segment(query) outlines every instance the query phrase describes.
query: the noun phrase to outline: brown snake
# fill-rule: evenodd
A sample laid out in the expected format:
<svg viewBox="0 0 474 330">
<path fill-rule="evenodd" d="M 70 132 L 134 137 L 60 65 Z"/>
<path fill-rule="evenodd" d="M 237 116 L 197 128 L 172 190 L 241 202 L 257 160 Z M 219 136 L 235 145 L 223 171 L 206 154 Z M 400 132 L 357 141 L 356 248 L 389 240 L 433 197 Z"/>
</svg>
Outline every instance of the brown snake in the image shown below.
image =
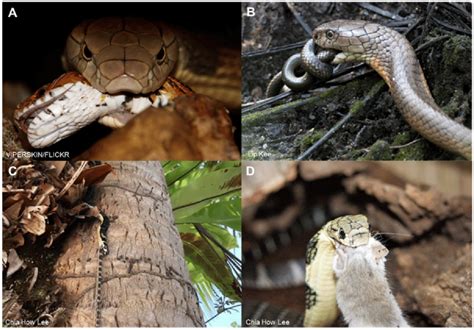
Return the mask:
<svg viewBox="0 0 474 330">
<path fill-rule="evenodd" d="M 420 65 L 412 47 L 406 38 L 397 32 L 387 27 L 366 21 L 336 20 L 321 25 L 313 31 L 313 41 L 322 48 L 342 51 L 332 60 L 334 64 L 345 62 L 361 61 L 370 65 L 384 80 L 388 85 L 397 107 L 410 126 L 431 142 L 445 149 L 471 159 L 472 134 L 470 129 L 456 122 L 447 116 L 434 101 Z"/>
<path fill-rule="evenodd" d="M 125 18 L 112 17 L 83 22 L 74 28 L 68 38 L 63 61 L 65 66 L 81 73 L 92 86 L 101 92 L 112 94 L 127 92 L 134 94 L 145 94 L 156 91 L 170 74 L 190 85 L 197 90 L 211 90 L 210 94 L 218 94 L 217 98 L 235 104 L 236 88 L 240 88 L 240 55 L 236 51 L 216 46 L 205 39 L 200 38 L 160 22 L 154 22 L 138 18 Z M 237 101 L 240 102 L 240 94 Z"/>
<path fill-rule="evenodd" d="M 57 142 L 96 120 L 108 126 L 120 127 L 136 114 L 150 107 L 165 106 L 169 98 L 159 90 L 171 76 L 190 86 L 195 92 L 205 94 L 225 103 L 231 109 L 240 108 L 240 49 L 224 48 L 222 44 L 205 36 L 196 35 L 168 25 L 139 18 L 110 17 L 86 21 L 75 27 L 68 37 L 63 58 L 63 65 L 69 72 L 64 80 L 62 77 L 19 105 L 14 115 L 18 127 L 25 132 L 31 145 L 36 148 L 42 148 Z"/>
</svg>

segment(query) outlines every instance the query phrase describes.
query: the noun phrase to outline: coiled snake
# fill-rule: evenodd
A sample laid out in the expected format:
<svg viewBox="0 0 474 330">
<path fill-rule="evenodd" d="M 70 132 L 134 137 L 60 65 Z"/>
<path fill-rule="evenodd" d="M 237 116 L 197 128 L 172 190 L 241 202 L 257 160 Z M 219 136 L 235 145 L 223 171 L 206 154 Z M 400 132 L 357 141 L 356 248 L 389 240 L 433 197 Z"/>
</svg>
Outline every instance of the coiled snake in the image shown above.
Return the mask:
<svg viewBox="0 0 474 330">
<path fill-rule="evenodd" d="M 313 43 L 324 50 L 321 54 L 316 55 L 306 46 L 302 51 L 301 60 L 291 57 L 284 66 L 289 72 L 294 71 L 294 66 L 300 63 L 306 71 L 321 79 L 327 79 L 327 72 L 320 70 L 327 61 L 331 59 L 329 63 L 336 64 L 347 62 L 364 62 L 371 66 L 384 80 L 389 87 L 396 105 L 409 125 L 426 139 L 444 149 L 460 155 L 471 160 L 472 134 L 471 130 L 447 116 L 436 103 L 431 94 L 424 75 L 413 48 L 407 39 L 397 32 L 383 25 L 360 20 L 336 20 L 318 26 L 313 32 Z M 290 74 L 285 75 L 291 78 L 287 84 L 291 89 L 299 90 L 307 88 L 311 81 L 308 82 L 308 74 L 298 78 Z M 277 82 L 282 80 L 280 73 L 269 84 L 267 88 L 267 96 L 271 96 L 277 93 L 281 87 Z M 307 69 L 313 62 L 318 64 L 313 72 Z M 327 51 L 340 51 L 335 56 Z"/>
<path fill-rule="evenodd" d="M 63 76 L 18 106 L 14 116 L 17 126 L 25 132 L 31 145 L 36 148 L 46 147 L 72 134 L 81 128 L 99 119 L 101 123 L 114 127 L 120 127 L 133 116 L 151 106 L 165 105 L 168 101 L 168 96 L 159 90 L 170 75 L 191 86 L 196 92 L 203 93 L 222 101 L 232 108 L 237 108 L 240 104 L 240 51 L 216 46 L 215 42 L 195 36 L 165 24 L 138 18 L 123 18 L 111 17 L 83 22 L 73 29 L 67 40 L 63 60 L 65 68 L 73 71 Z"/>
<path fill-rule="evenodd" d="M 347 215 L 330 221 L 312 237 L 308 244 L 306 258 L 306 291 L 305 295 L 306 303 L 306 308 L 304 322 L 304 327 L 312 327 L 331 326 L 337 318 L 339 313 L 336 301 L 336 281 L 333 269 L 333 263 L 336 251 L 335 246 L 336 242 L 345 246 L 355 247 L 368 244 L 370 236 L 368 220 L 364 215 Z"/>
</svg>

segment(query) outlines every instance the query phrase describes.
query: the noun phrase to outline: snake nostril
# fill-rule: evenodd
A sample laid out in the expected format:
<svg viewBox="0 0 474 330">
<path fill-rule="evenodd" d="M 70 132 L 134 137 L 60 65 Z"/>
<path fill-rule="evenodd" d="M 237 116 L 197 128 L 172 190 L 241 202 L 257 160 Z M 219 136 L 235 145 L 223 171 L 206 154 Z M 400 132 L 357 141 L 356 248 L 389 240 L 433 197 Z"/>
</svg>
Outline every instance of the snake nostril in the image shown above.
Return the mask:
<svg viewBox="0 0 474 330">
<path fill-rule="evenodd" d="M 166 54 L 165 51 L 164 47 L 162 47 L 156 56 L 156 59 L 159 64 L 163 63 L 163 62 L 165 59 Z"/>
<path fill-rule="evenodd" d="M 91 60 L 93 55 L 89 48 L 88 49 L 87 45 L 84 45 L 82 52 L 82 54 L 85 60 L 89 61 Z"/>
</svg>

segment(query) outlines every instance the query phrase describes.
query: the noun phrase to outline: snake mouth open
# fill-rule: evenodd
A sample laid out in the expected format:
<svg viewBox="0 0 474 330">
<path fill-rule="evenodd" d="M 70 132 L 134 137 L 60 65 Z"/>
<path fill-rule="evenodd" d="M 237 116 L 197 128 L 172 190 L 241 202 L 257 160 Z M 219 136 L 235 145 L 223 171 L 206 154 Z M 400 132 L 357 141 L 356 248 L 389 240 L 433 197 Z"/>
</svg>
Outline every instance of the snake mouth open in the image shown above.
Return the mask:
<svg viewBox="0 0 474 330">
<path fill-rule="evenodd" d="M 135 116 L 150 107 L 165 106 L 168 102 L 168 95 L 153 94 L 146 97 L 127 93 L 116 95 L 104 94 L 82 81 L 76 82 L 39 90 L 35 95 L 20 105 L 15 115 L 15 123 L 25 133 L 32 147 L 37 148 L 43 148 L 55 143 L 73 134 L 84 127 L 98 120 L 102 124 L 114 128 L 122 127 Z"/>
</svg>

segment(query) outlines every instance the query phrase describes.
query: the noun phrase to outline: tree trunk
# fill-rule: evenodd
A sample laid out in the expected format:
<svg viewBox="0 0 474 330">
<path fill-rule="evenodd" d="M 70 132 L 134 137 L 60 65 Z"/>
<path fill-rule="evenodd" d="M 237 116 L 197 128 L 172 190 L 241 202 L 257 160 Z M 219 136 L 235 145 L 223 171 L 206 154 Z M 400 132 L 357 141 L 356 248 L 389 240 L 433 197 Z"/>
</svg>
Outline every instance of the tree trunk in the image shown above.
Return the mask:
<svg viewBox="0 0 474 330">
<path fill-rule="evenodd" d="M 108 327 L 195 327 L 204 325 L 202 313 L 185 264 L 183 248 L 179 233 L 175 227 L 171 204 L 161 166 L 159 162 L 109 162 L 115 170 L 97 187 L 94 204 L 110 219 L 110 226 L 107 233 L 109 254 L 103 258 L 102 285 L 100 297 L 101 303 L 97 306 L 95 294 L 98 277 L 98 223 L 84 222 L 75 227 L 65 244 L 63 253 L 57 262 L 55 274 L 57 282 L 64 290 L 64 301 L 68 316 L 69 325 L 76 327 L 90 327 L 96 325 L 97 307 L 101 315 L 100 326 Z"/>
</svg>

